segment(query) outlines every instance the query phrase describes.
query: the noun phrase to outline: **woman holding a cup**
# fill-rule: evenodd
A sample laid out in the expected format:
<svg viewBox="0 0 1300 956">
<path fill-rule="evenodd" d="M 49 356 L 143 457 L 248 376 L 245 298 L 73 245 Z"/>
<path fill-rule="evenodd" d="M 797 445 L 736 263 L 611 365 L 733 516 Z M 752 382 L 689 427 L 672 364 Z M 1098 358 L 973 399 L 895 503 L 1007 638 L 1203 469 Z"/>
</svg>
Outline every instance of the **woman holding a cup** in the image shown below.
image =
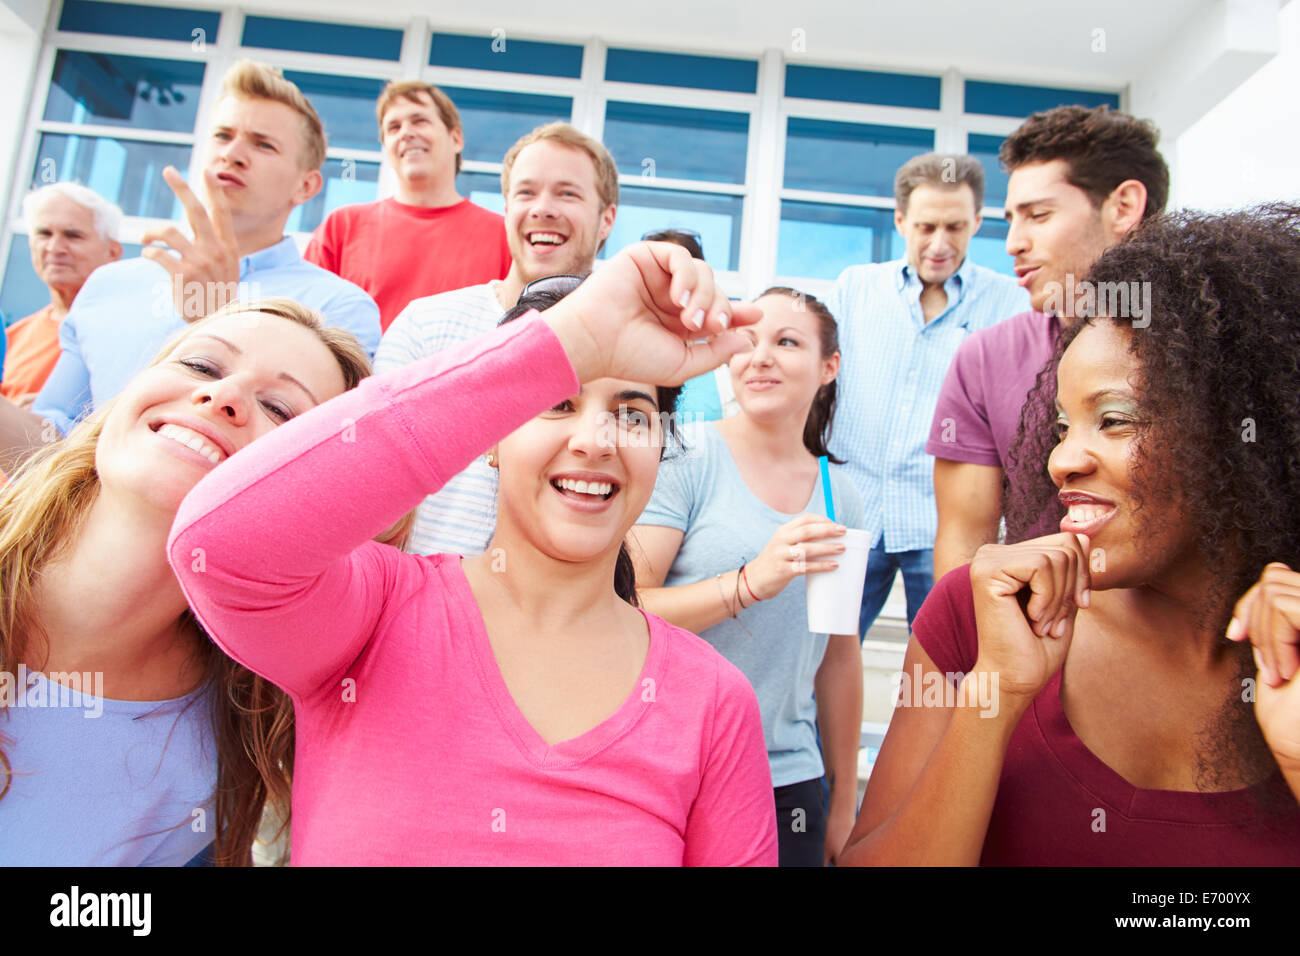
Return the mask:
<svg viewBox="0 0 1300 956">
<path fill-rule="evenodd" d="M 758 693 L 775 792 L 781 865 L 821 865 L 835 859 L 854 826 L 862 694 L 859 644 L 853 623 L 836 636 L 810 630 L 804 576 L 832 571 L 858 550 L 857 596 L 843 599 L 857 608 L 865 571 L 863 534 L 848 529 L 862 525 L 863 509 L 853 482 L 837 473 L 831 480 L 836 522 L 827 517 L 819 459 L 824 456 L 835 405 L 835 381 L 840 361 L 836 320 L 817 298 L 775 287 L 755 300 L 763 319 L 741 330 L 752 346 L 731 358 L 730 371 L 741 413 L 731 418 L 688 426 L 682 431 L 688 453 L 663 462 L 651 501 L 628 539 L 645 608 L 705 638 L 745 673 Z M 830 812 L 823 811 L 822 772 L 830 784 Z"/>
</svg>

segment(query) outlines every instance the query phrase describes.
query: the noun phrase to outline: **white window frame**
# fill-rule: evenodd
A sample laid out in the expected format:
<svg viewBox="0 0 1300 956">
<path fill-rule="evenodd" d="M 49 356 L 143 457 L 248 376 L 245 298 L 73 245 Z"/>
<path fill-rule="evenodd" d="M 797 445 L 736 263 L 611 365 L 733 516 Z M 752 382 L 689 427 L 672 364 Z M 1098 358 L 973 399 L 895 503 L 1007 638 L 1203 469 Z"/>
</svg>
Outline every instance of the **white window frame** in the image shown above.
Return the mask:
<svg viewBox="0 0 1300 956">
<path fill-rule="evenodd" d="M 589 135 L 602 139 L 606 104 L 611 100 L 661 106 L 729 110 L 750 116 L 744 183 L 739 184 L 620 175 L 620 185 L 737 196 L 742 198 L 740 251 L 737 269 L 719 273 L 720 283 L 732 297 L 751 297 L 771 284 L 790 285 L 822 296 L 834 280 L 776 274 L 781 202 L 787 200 L 893 210 L 893 198 L 787 189 L 783 185 L 786 124 L 790 117 L 934 129 L 936 151 L 964 152 L 969 133 L 1006 136 L 1020 124 L 1018 119 L 964 113 L 964 81 L 974 79 L 1023 85 L 1026 79 L 967 74 L 952 69 L 942 74 L 938 110 L 784 97 L 783 92 L 786 65 L 909 73 L 905 68 L 842 62 L 812 62 L 778 47 L 753 56 L 688 47 L 634 46 L 644 52 L 734 58 L 758 63 L 756 92 L 741 93 L 604 80 L 607 44 L 599 38 L 512 32 L 507 38 L 583 47 L 582 75 L 575 78 L 428 65 L 432 36 L 441 30 L 428 16 L 353 18 L 355 24 L 403 31 L 399 61 L 394 61 L 241 46 L 245 10 L 225 2 L 203 5 L 220 15 L 218 37 L 198 51 L 188 42 L 57 31 L 63 3 L 57 0 L 51 5 L 32 86 L 31 102 L 12 181 L 2 248 L 7 263 L 14 236 L 26 234 L 19 209 L 30 179 L 41 133 L 68 133 L 72 125 L 42 120 L 51 83 L 54 58 L 60 49 L 162 58 L 207 63 L 194 130 L 188 133 L 142 132 L 120 127 L 75 126 L 75 134 L 191 145 L 190 182 L 201 172 L 199 153 L 223 73 L 239 58 L 247 56 L 287 69 L 329 75 L 385 80 L 406 79 L 492 91 L 571 97 L 571 123 Z M 392 195 L 396 181 L 384 159 L 377 132 L 374 150 L 330 146 L 326 158 L 380 164 L 376 199 Z M 132 216 L 124 221 L 121 241 L 136 242 L 159 221 Z M 257 16 L 307 20 L 302 11 L 271 8 L 246 11 Z M 501 162 L 464 161 L 464 172 L 500 174 Z M 187 9 L 184 0 L 145 0 L 153 5 Z M 984 218 L 1002 219 L 1002 208 L 984 206 Z M 464 35 L 468 27 L 448 25 L 444 32 Z M 303 246 L 309 236 L 299 232 L 294 238 Z M 909 75 L 933 75 L 920 68 Z M 1118 90 L 1123 108 L 1127 92 Z"/>
</svg>

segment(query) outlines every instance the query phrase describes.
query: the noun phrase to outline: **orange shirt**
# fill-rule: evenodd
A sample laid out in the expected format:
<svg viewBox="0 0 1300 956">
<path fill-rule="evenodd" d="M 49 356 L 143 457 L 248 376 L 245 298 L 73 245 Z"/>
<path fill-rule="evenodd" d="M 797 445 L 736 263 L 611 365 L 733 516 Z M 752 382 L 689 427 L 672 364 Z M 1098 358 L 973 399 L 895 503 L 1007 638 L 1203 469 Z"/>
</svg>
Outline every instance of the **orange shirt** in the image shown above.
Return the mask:
<svg viewBox="0 0 1300 956">
<path fill-rule="evenodd" d="M 53 370 L 61 352 L 59 344 L 59 323 L 52 316 L 52 304 L 23 319 L 10 326 L 6 332 L 7 343 L 0 394 L 15 402 L 27 395 L 39 392 Z"/>
</svg>

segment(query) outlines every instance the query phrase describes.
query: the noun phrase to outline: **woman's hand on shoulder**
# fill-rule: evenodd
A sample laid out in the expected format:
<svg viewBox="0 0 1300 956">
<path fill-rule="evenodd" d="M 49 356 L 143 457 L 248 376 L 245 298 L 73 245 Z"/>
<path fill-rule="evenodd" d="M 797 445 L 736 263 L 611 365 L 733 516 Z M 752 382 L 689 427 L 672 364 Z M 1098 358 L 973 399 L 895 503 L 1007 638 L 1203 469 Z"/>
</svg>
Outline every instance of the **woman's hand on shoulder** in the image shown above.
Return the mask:
<svg viewBox="0 0 1300 956">
<path fill-rule="evenodd" d="M 1279 763 L 1290 776 L 1300 772 L 1300 655 L 1300 573 L 1277 561 L 1266 566 L 1259 579 L 1237 602 L 1227 633 L 1228 639 L 1236 641 L 1250 640 L 1258 670 L 1256 684 L 1256 716 L 1266 740 Z"/>
<path fill-rule="evenodd" d="M 754 305 L 729 301 L 724 291 L 716 285 L 711 269 L 680 246 L 665 242 L 642 242 L 626 248 L 590 276 L 587 281 L 542 315 L 559 337 L 581 382 L 607 376 L 674 386 L 723 363 L 747 343 L 745 337 L 729 329 L 757 322 L 762 315 Z"/>
<path fill-rule="evenodd" d="M 1083 536 L 1060 533 L 1012 545 L 985 545 L 976 552 L 970 568 L 979 644 L 976 669 L 996 674 L 1000 694 L 1018 697 L 1026 706 L 1062 667 L 1072 638 L 1077 608 L 1089 606 L 1088 540 Z"/>
<path fill-rule="evenodd" d="M 778 527 L 758 556 L 746 565 L 746 579 L 755 596 L 760 600 L 768 600 L 775 597 L 796 577 L 803 574 L 834 570 L 838 565 L 837 557 L 846 550 L 842 539 L 847 529 L 822 515 L 806 513 Z"/>
</svg>

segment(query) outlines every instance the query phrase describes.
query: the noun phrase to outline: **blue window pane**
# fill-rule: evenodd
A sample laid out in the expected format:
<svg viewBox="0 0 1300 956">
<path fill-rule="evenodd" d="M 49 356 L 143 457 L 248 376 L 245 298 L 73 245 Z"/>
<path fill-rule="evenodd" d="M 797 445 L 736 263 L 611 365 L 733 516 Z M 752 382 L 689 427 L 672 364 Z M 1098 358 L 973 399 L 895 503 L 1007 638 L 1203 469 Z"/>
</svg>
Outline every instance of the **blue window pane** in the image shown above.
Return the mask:
<svg viewBox="0 0 1300 956">
<path fill-rule="evenodd" d="M 58 51 L 43 119 L 80 124 L 96 124 L 188 133 L 194 129 L 200 89 L 205 69 L 204 63 L 71 51 Z"/>
<path fill-rule="evenodd" d="M 286 71 L 285 76 L 299 87 L 308 98 L 323 120 L 329 146 L 360 149 L 378 149 L 378 126 L 375 114 L 375 106 L 385 81 L 364 78 Z"/>
<path fill-rule="evenodd" d="M 716 270 L 734 270 L 738 268 L 743 204 L 741 197 L 624 186 L 621 191 L 616 221 L 600 258 L 608 258 L 626 246 L 638 242 L 648 231 L 676 228 L 689 229 L 699 233 L 706 261 Z"/>
<path fill-rule="evenodd" d="M 795 65 L 786 67 L 785 96 L 938 110 L 940 107 L 941 79 L 934 77 Z"/>
<path fill-rule="evenodd" d="M 462 172 L 456 178 L 456 186 L 458 193 L 484 208 L 500 214 L 504 214 L 504 199 L 501 192 L 500 175 L 490 173 Z"/>
<path fill-rule="evenodd" d="M 986 218 L 977 234 L 972 238 L 968 251 L 969 258 L 977 264 L 994 270 L 1001 274 L 1014 277 L 1014 259 L 1006 252 L 1006 238 L 1009 226 L 1005 221 Z"/>
<path fill-rule="evenodd" d="M 1064 105 L 1078 105 L 1093 107 L 1105 104 L 1116 110 L 1119 106 L 1119 95 L 1104 92 L 1018 85 L 967 80 L 965 86 L 964 109 L 966 113 L 988 114 L 1018 118 Z"/>
<path fill-rule="evenodd" d="M 377 197 L 377 186 L 380 167 L 378 163 L 357 162 L 349 159 L 342 160 L 332 159 L 326 161 L 322 171 L 324 182 L 322 190 L 312 199 L 294 209 L 286 225 L 286 232 L 312 232 L 329 213 L 344 205 L 374 201 Z"/>
<path fill-rule="evenodd" d="M 786 188 L 878 196 L 893 196 L 895 171 L 908 159 L 934 149 L 934 130 L 814 120 L 792 117 L 788 119 L 784 182 Z"/>
<path fill-rule="evenodd" d="M 41 136 L 31 183 L 32 189 L 53 181 L 75 181 L 83 184 L 121 207 L 125 215 L 165 219 L 180 218 L 180 204 L 162 177 L 162 169 L 169 164 L 185 175 L 189 165 L 191 148 L 185 145 L 151 143 L 103 137 L 72 136 L 46 133 Z"/>
<path fill-rule="evenodd" d="M 624 49 L 608 49 L 606 56 L 605 80 L 610 81 L 629 82 L 654 85 L 751 93 L 757 92 L 757 62 L 748 60 L 641 51 Z"/>
<path fill-rule="evenodd" d="M 897 253 L 892 210 L 887 210 L 787 201 L 783 201 L 778 238 L 777 274 L 784 276 L 835 279 L 848 266 L 869 262 L 890 261 Z"/>
<path fill-rule="evenodd" d="M 572 115 L 572 101 L 570 97 L 551 96 L 449 87 L 440 87 L 452 99 L 460 115 L 465 141 L 463 159 L 499 163 L 516 140 L 536 127 L 556 120 L 569 121 Z"/>
<path fill-rule="evenodd" d="M 608 102 L 603 139 L 614 157 L 620 173 L 741 184 L 745 182 L 749 114 L 619 102 Z"/>
<path fill-rule="evenodd" d="M 49 304 L 50 298 L 48 289 L 36 274 L 31 264 L 30 251 L 27 235 L 14 233 L 0 291 L 0 307 L 6 327 Z M 138 256 L 141 248 L 139 244 L 123 243 L 123 259 Z"/>
<path fill-rule="evenodd" d="M 998 153 L 1003 140 L 1002 136 L 970 133 L 967 139 L 967 152 L 979 160 L 985 173 L 986 185 L 984 203 L 988 206 L 1001 206 L 1005 203 L 1009 176 L 1001 167 L 998 160 Z"/>
<path fill-rule="evenodd" d="M 429 65 L 576 78 L 581 76 L 583 47 L 574 45 L 513 39 L 503 33 L 496 35 L 473 36 L 437 33 L 432 38 L 429 60 Z"/>
<path fill-rule="evenodd" d="M 400 59 L 403 31 L 352 25 L 252 16 L 246 16 L 242 42 L 245 46 L 296 51 L 317 54 L 332 54 L 395 61 Z"/>
<path fill-rule="evenodd" d="M 64 31 L 102 34 L 199 43 L 215 41 L 219 22 L 219 13 L 211 11 L 81 0 L 65 0 L 61 14 L 58 29 Z"/>
</svg>

